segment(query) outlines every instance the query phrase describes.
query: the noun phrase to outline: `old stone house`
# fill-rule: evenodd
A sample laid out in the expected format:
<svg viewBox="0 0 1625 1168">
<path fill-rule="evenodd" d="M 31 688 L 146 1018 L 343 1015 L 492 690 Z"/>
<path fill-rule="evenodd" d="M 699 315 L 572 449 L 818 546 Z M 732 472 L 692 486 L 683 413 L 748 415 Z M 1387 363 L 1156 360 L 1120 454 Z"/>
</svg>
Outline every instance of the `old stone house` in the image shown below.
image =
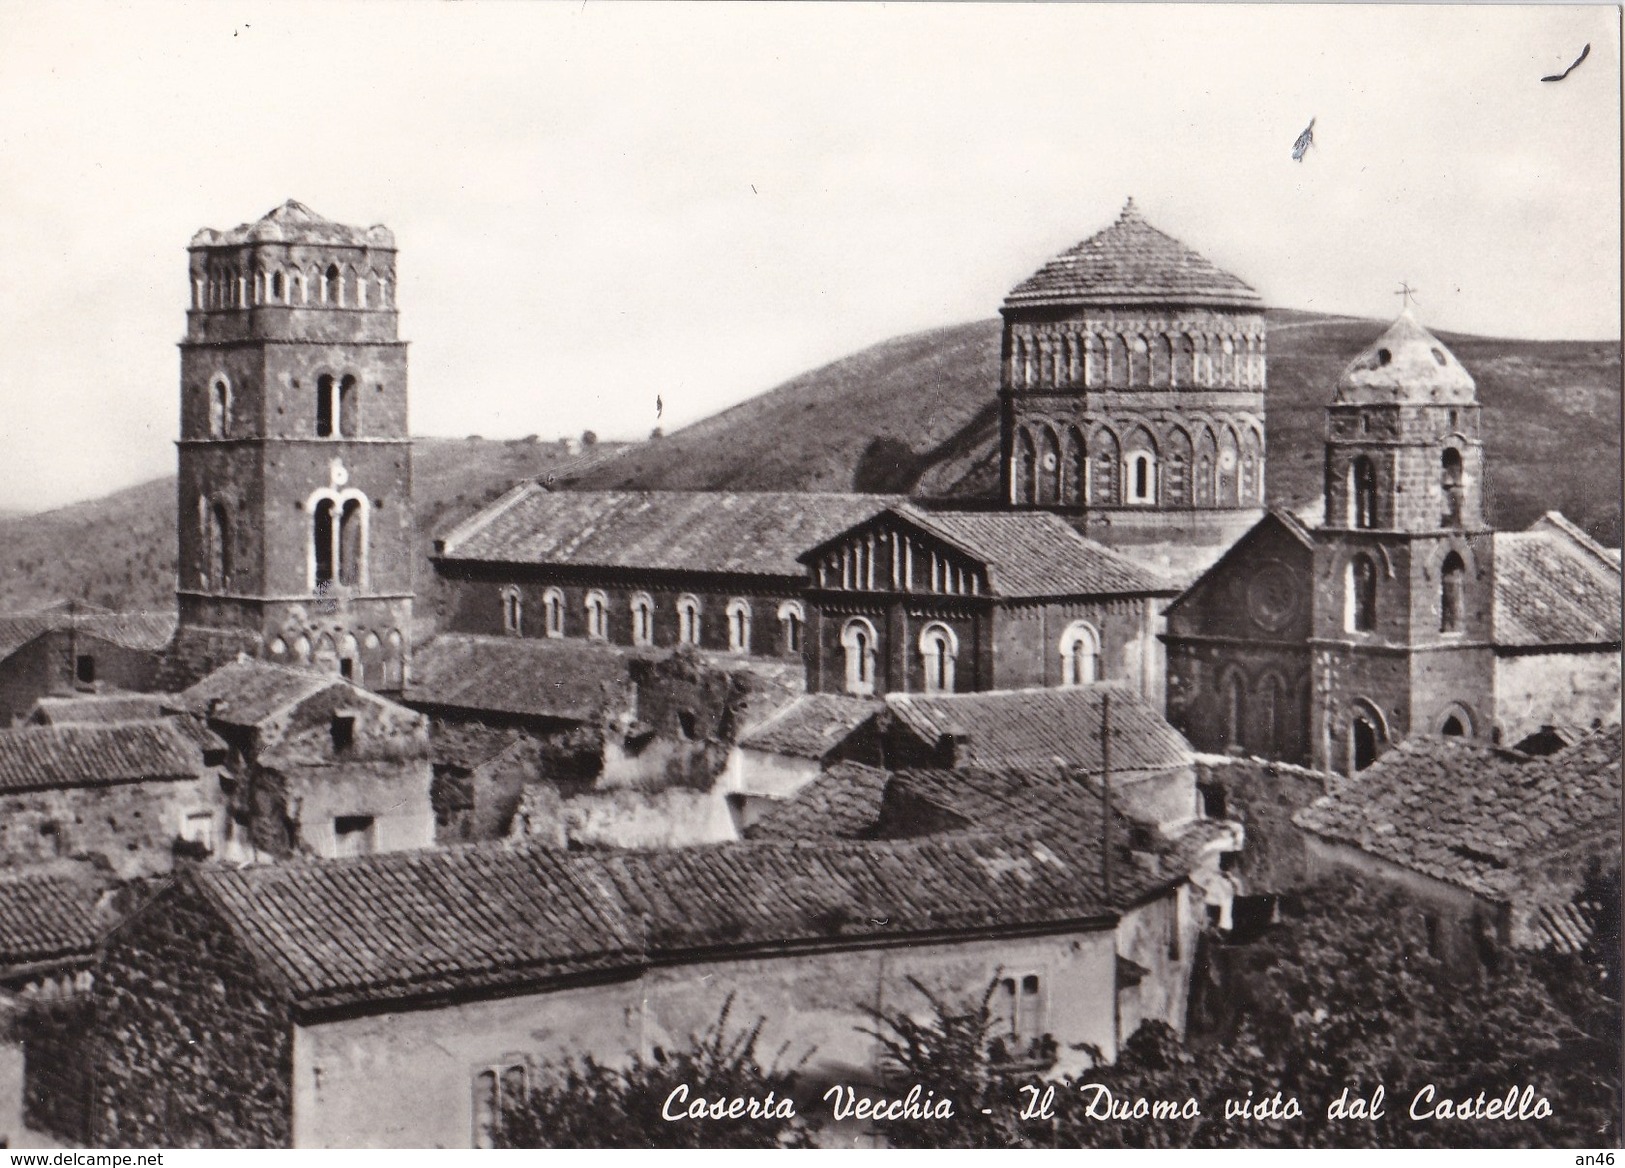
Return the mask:
<svg viewBox="0 0 1625 1168">
<path fill-rule="evenodd" d="M 809 571 L 807 690 L 869 696 L 894 692 L 947 693 L 1083 684 L 1099 680 L 1124 680 L 1149 701 L 1159 702 L 1163 684 L 1161 647 L 1157 637 L 1159 604 L 1178 591 L 1159 574 L 1081 535 L 1059 517 L 1041 512 L 949 510 L 909 504 L 890 507 L 801 555 Z"/>
<path fill-rule="evenodd" d="M 487 845 L 305 865 L 189 869 L 110 936 L 96 985 L 94 1098 L 88 1105 L 96 1142 L 120 1146 L 478 1146 L 492 1139 L 503 1099 L 522 1085 L 527 1059 L 573 1050 L 610 1058 L 675 1042 L 713 1022 L 730 993 L 736 1018 L 765 1017 L 764 1049 L 816 1050 L 806 1072 L 816 1080 L 862 1081 L 874 1076 L 878 1052 L 862 1009 L 920 1005 L 911 977 L 946 993 L 977 994 L 1001 972 L 1011 1042 L 1053 1034 L 1070 1062 L 1083 1042 L 1113 1053 L 1121 1037 L 1120 983 L 1161 980 L 1146 1010 L 1177 1024 L 1195 936 L 1179 865 L 1123 862 L 1107 895 L 1100 884 L 1100 846 L 1089 832 L 960 833 L 903 841 L 733 844 L 663 851 L 590 854 Z"/>
<path fill-rule="evenodd" d="M 576 638 L 634 647 L 692 646 L 721 653 L 799 660 L 805 648 L 804 571 L 796 559 L 802 552 L 896 499 L 862 494 L 552 491 L 529 481 L 519 485 L 436 541 L 435 568 L 448 594 L 444 626 L 450 632 L 533 638 Z"/>
<path fill-rule="evenodd" d="M 36 701 L 45 696 L 94 693 L 106 690 L 142 691 L 153 687 L 164 649 L 176 628 L 173 615 L 149 613 L 118 613 L 76 601 L 66 601 L 35 612 L 0 616 L 0 726 L 9 725 L 27 715 Z"/>
<path fill-rule="evenodd" d="M 1560 518 L 1542 519 L 1528 533 L 1494 533 L 1483 518 L 1480 410 L 1472 377 L 1408 310 L 1347 366 L 1328 411 L 1325 489 L 1321 505 L 1307 514 L 1272 510 L 1166 610 L 1169 720 L 1204 752 L 1239 751 L 1346 774 L 1362 770 L 1394 743 L 1417 733 L 1511 742 L 1576 712 L 1607 722 L 1619 721 L 1620 573 L 1618 562 Z"/>
<path fill-rule="evenodd" d="M 239 861 L 283 858 L 300 854 L 328 857 L 431 847 L 435 838 L 430 750 L 425 716 L 332 675 L 244 659 L 218 670 L 172 698 L 173 708 L 197 718 L 226 744 L 229 754 L 225 786 L 225 820 L 213 850 L 225 859 Z"/>
<path fill-rule="evenodd" d="M 1437 955 L 1465 971 L 1493 961 L 1500 948 L 1578 950 L 1604 906 L 1586 901 L 1587 878 L 1620 866 L 1621 732 L 1618 725 L 1592 733 L 1559 754 L 1537 758 L 1460 739 L 1413 738 L 1358 775 L 1335 782 L 1330 791 L 1297 813 L 1293 821 L 1304 832 L 1310 874 L 1354 872 L 1401 888 L 1418 904 Z"/>
<path fill-rule="evenodd" d="M 26 726 L 0 732 L 0 865 L 31 866 L 62 858 L 92 859 L 123 879 L 169 871 L 179 847 L 182 853 L 213 840 L 224 823 L 224 803 L 221 781 L 223 753 L 209 735 L 179 718 L 155 718 L 142 721 Z"/>
</svg>

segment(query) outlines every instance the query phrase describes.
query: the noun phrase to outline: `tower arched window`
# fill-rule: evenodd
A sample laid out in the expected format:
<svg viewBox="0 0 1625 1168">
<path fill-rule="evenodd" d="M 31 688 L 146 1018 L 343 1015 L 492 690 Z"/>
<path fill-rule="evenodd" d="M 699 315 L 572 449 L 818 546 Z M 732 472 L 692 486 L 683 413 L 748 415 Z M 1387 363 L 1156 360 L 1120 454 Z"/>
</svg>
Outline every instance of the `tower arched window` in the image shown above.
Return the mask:
<svg viewBox="0 0 1625 1168">
<path fill-rule="evenodd" d="M 857 696 L 870 696 L 875 692 L 875 668 L 877 641 L 874 627 L 867 619 L 853 618 L 843 627 L 841 641 L 845 656 L 846 692 Z"/>
<path fill-rule="evenodd" d="M 543 596 L 544 618 L 544 632 L 547 637 L 556 638 L 564 636 L 564 621 L 565 599 L 563 591 L 556 587 L 549 587 Z"/>
<path fill-rule="evenodd" d="M 356 377 L 347 373 L 341 380 L 338 387 L 338 404 L 336 412 L 339 434 L 344 437 L 356 437 L 359 432 L 360 395 Z"/>
<path fill-rule="evenodd" d="M 1025 427 L 1017 428 L 1012 454 L 1011 483 L 1011 503 L 1032 503 L 1036 501 L 1037 465 L 1037 451 L 1032 435 Z"/>
<path fill-rule="evenodd" d="M 404 651 L 402 634 L 396 630 L 390 630 L 385 639 L 382 660 L 383 688 L 390 690 L 399 690 L 404 684 Z"/>
<path fill-rule="evenodd" d="M 1381 718 L 1372 707 L 1361 701 L 1350 723 L 1350 755 L 1351 771 L 1356 772 L 1364 770 L 1377 760 L 1386 737 Z"/>
<path fill-rule="evenodd" d="M 784 601 L 779 607 L 777 615 L 781 628 L 781 652 L 786 655 L 800 655 L 804 649 L 805 623 L 805 613 L 800 601 Z"/>
<path fill-rule="evenodd" d="M 654 603 L 649 594 L 640 592 L 633 596 L 630 603 L 632 630 L 632 644 L 640 646 L 648 646 L 654 643 L 653 625 Z"/>
<path fill-rule="evenodd" d="M 229 437 L 231 428 L 232 399 L 230 383 L 223 373 L 215 377 L 210 385 L 209 404 L 209 436 L 218 439 Z"/>
<path fill-rule="evenodd" d="M 1068 687 L 1090 684 L 1099 680 L 1100 637 L 1093 625 L 1085 621 L 1076 621 L 1069 625 L 1063 633 L 1059 643 L 1062 685 Z"/>
<path fill-rule="evenodd" d="M 507 586 L 501 592 L 504 634 L 511 636 L 523 636 L 523 596 L 518 586 Z"/>
<path fill-rule="evenodd" d="M 1451 633 L 1461 632 L 1463 626 L 1465 599 L 1465 565 L 1461 556 L 1453 550 L 1445 558 L 1441 566 L 1440 579 L 1440 632 Z"/>
<path fill-rule="evenodd" d="M 734 598 L 728 603 L 726 611 L 729 645 L 730 651 L 738 653 L 750 653 L 751 609 L 749 603 L 741 598 Z"/>
<path fill-rule="evenodd" d="M 321 289 L 321 302 L 325 305 L 335 305 L 339 303 L 340 295 L 340 273 L 336 264 L 330 264 L 322 276 Z"/>
<path fill-rule="evenodd" d="M 700 645 L 702 605 L 696 596 L 685 594 L 677 601 L 679 644 Z"/>
<path fill-rule="evenodd" d="M 929 694 L 954 692 L 956 663 L 958 650 L 957 638 L 952 629 L 939 622 L 932 622 L 921 631 L 919 646 L 922 662 L 924 691 Z"/>
<path fill-rule="evenodd" d="M 1155 504 L 1157 471 L 1155 455 L 1146 449 L 1130 452 L 1125 460 L 1124 502 L 1139 505 Z"/>
<path fill-rule="evenodd" d="M 1352 557 L 1346 569 L 1345 592 L 1345 627 L 1348 632 L 1368 632 L 1374 630 L 1376 623 L 1377 566 L 1370 556 L 1361 553 Z"/>
<path fill-rule="evenodd" d="M 223 502 L 205 502 L 203 509 L 205 556 L 203 575 L 208 588 L 213 591 L 227 591 L 230 587 L 231 565 L 231 537 L 229 513 Z"/>
<path fill-rule="evenodd" d="M 1351 527 L 1359 529 L 1371 529 L 1377 527 L 1377 483 L 1375 466 L 1369 457 L 1361 455 L 1355 458 L 1350 466 L 1348 491 L 1349 505 L 1348 522 Z"/>
<path fill-rule="evenodd" d="M 603 641 L 608 638 L 608 608 L 606 595 L 602 591 L 594 590 L 588 592 L 584 600 L 584 607 L 588 639 Z"/>
<path fill-rule="evenodd" d="M 309 559 L 311 589 L 316 592 L 335 583 L 353 587 L 364 587 L 366 583 L 370 505 L 365 495 L 356 488 L 338 492 L 324 489 L 314 493 L 308 503 L 312 519 Z"/>
<path fill-rule="evenodd" d="M 323 374 L 317 379 L 315 432 L 317 437 L 330 437 L 334 435 L 334 396 L 335 380 L 330 374 Z"/>
<path fill-rule="evenodd" d="M 1453 447 L 1443 451 L 1441 463 L 1441 483 L 1444 499 L 1443 525 L 1450 527 L 1460 527 L 1463 522 L 1464 467 L 1461 452 Z"/>
</svg>

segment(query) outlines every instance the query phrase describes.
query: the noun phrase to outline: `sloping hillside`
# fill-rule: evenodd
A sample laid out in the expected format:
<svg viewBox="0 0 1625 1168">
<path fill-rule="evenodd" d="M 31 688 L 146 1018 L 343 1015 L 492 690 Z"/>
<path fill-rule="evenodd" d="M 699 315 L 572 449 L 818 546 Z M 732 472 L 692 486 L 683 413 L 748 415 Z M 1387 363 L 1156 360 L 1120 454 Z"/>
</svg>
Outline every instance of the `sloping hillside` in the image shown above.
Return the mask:
<svg viewBox="0 0 1625 1168">
<path fill-rule="evenodd" d="M 636 445 L 567 484 L 585 488 L 639 486 L 647 488 L 914 491 L 935 495 L 986 495 L 996 489 L 997 413 L 995 396 L 1000 324 L 992 319 L 897 338 L 837 361 L 657 442 Z M 1484 407 L 1490 521 L 1507 528 L 1526 525 L 1546 509 L 1559 508 L 1606 544 L 1620 543 L 1620 347 L 1609 343 L 1517 341 L 1443 333 L 1441 337 L 1475 376 Z M 1325 407 L 1344 364 L 1381 332 L 1384 322 L 1271 309 L 1268 395 L 1269 491 L 1276 501 L 1301 500 L 1320 491 Z"/>
<path fill-rule="evenodd" d="M 542 476 L 574 488 L 850 490 L 961 495 L 990 495 L 996 483 L 998 321 L 978 321 L 889 340 L 820 368 L 663 439 L 571 455 L 555 442 L 419 439 L 416 447 L 415 493 L 425 558 L 432 537 L 521 478 Z M 1484 406 L 1490 514 L 1499 527 L 1524 527 L 1546 509 L 1560 509 L 1607 545 L 1620 543 L 1620 347 L 1599 342 L 1534 342 L 1440 334 L 1476 378 Z M 172 603 L 175 545 L 173 479 L 163 479 L 57 511 L 27 516 L 0 516 L 0 611 L 23 609 L 67 596 L 117 608 L 168 608 Z M 1268 400 L 1269 492 L 1276 501 L 1304 499 L 1320 490 L 1324 406 L 1343 365 L 1382 330 L 1381 322 L 1272 309 Z M 428 602 L 430 571 L 426 558 L 419 563 L 420 589 Z"/>
</svg>

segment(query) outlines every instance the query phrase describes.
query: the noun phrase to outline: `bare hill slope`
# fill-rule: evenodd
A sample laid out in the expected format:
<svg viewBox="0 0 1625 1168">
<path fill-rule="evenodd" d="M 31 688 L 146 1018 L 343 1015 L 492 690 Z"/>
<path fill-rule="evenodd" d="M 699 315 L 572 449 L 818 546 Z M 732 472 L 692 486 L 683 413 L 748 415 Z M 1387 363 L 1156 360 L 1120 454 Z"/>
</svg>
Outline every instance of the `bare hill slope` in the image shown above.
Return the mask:
<svg viewBox="0 0 1625 1168">
<path fill-rule="evenodd" d="M 573 488 L 908 491 L 937 495 L 987 495 L 996 487 L 998 320 L 951 326 L 889 340 L 821 367 L 661 440 L 568 454 L 557 444 L 522 440 L 418 439 L 415 457 L 415 501 L 425 557 L 432 537 L 521 478 L 541 476 Z M 1484 407 L 1490 519 L 1499 527 L 1523 527 L 1546 509 L 1560 509 L 1607 545 L 1620 544 L 1621 448 L 1620 346 L 1602 342 L 1536 342 L 1440 334 L 1476 378 Z M 0 612 L 72 596 L 123 609 L 168 609 L 174 584 L 174 480 L 164 478 L 53 512 L 0 516 Z M 1272 309 L 1268 401 L 1269 489 L 1276 501 L 1304 500 L 1320 490 L 1324 406 L 1342 366 L 1378 333 L 1381 322 Z M 429 601 L 427 558 L 419 562 L 419 590 Z"/>
</svg>

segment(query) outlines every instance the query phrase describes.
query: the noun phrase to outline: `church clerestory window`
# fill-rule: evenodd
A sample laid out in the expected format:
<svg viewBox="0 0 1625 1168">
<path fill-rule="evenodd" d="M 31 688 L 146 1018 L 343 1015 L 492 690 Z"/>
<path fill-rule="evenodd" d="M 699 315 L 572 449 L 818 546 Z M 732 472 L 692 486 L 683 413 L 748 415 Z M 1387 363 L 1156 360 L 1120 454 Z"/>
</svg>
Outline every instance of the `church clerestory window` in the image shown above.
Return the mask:
<svg viewBox="0 0 1625 1168">
<path fill-rule="evenodd" d="M 1090 684 L 1099 680 L 1099 663 L 1100 641 L 1098 631 L 1089 622 L 1077 621 L 1068 626 L 1062 635 L 1059 645 L 1062 684 L 1065 688 Z"/>
<path fill-rule="evenodd" d="M 952 693 L 955 688 L 955 671 L 958 646 L 956 636 L 948 626 L 939 622 L 935 622 L 926 626 L 922 631 L 919 644 L 922 662 L 924 691 L 929 694 Z"/>
<path fill-rule="evenodd" d="M 842 631 L 841 641 L 845 656 L 845 688 L 847 693 L 862 696 L 871 696 L 875 691 L 876 634 L 873 625 L 863 618 L 853 618 L 847 622 Z"/>
</svg>

